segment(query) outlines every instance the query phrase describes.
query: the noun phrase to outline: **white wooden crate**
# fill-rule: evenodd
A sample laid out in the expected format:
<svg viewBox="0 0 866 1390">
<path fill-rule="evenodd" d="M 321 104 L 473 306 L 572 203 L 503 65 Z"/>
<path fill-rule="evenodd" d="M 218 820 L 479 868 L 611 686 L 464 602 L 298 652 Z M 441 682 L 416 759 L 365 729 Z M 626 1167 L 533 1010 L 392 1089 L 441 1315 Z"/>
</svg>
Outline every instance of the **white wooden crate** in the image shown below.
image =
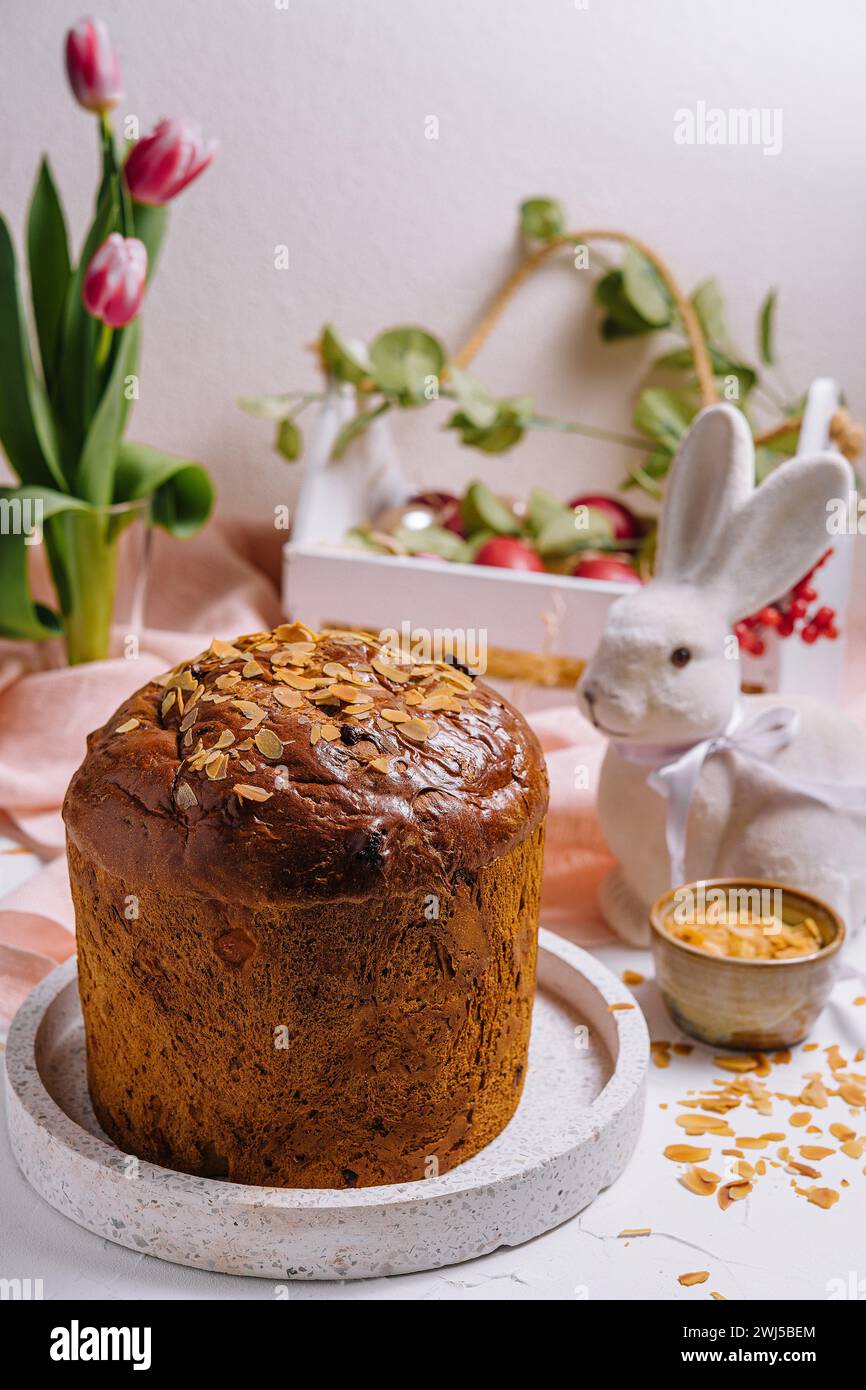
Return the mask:
<svg viewBox="0 0 866 1390">
<path fill-rule="evenodd" d="M 404 624 L 421 631 L 483 629 L 488 648 L 584 660 L 591 655 L 603 630 L 609 605 L 630 585 L 413 558 L 390 557 L 347 547 L 343 538 L 350 527 L 368 522 L 385 508 L 403 504 L 416 489 L 405 477 L 386 422 L 375 422 L 338 462 L 329 457 L 336 433 L 354 409 L 351 389 L 335 390 L 321 408 L 305 454 L 304 471 L 291 539 L 284 548 L 284 602 L 287 614 L 315 628 L 337 626 L 401 630 Z M 827 699 L 839 692 L 843 638 L 807 646 L 795 635 L 787 640 L 770 639 L 763 658 L 743 657 L 743 680 L 770 690 L 820 693 Z M 829 422 L 840 396 L 834 383 L 822 378 L 812 385 L 801 437 L 802 453 L 829 447 Z M 843 634 L 852 560 L 852 537 L 834 537 L 834 555 L 820 572 L 820 598 L 838 610 Z M 503 685 L 525 709 L 560 702 L 569 695 L 560 687 Z"/>
</svg>

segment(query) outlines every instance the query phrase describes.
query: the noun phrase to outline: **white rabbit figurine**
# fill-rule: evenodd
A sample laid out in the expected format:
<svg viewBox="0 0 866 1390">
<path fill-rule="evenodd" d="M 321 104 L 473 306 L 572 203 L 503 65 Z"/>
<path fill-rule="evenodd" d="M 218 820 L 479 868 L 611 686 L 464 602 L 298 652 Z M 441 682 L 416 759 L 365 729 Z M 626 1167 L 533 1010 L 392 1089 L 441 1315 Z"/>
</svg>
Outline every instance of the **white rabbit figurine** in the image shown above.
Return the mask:
<svg viewBox="0 0 866 1390">
<path fill-rule="evenodd" d="M 843 460 L 831 453 L 788 461 L 755 489 L 752 435 L 742 414 L 729 404 L 705 408 L 687 432 L 671 469 L 660 524 L 658 556 L 653 580 L 613 603 L 601 641 L 577 688 L 582 711 L 610 740 L 600 777 L 597 812 L 610 848 L 619 861 L 602 883 L 600 906 L 609 925 L 631 944 L 646 944 L 649 906 L 673 883 L 740 875 L 787 882 L 818 895 L 838 909 L 851 932 L 860 924 L 866 903 L 866 732 L 835 707 L 805 696 L 741 696 L 740 662 L 732 625 L 788 591 L 828 548 L 827 503 L 848 495 L 849 473 Z"/>
</svg>

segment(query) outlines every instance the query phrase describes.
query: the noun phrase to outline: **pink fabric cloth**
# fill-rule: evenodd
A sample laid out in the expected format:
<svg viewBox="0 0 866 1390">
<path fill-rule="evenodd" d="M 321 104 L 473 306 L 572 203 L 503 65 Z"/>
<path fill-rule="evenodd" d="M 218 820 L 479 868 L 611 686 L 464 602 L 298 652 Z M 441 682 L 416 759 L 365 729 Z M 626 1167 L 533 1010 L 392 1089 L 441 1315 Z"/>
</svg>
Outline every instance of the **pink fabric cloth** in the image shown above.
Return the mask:
<svg viewBox="0 0 866 1390">
<path fill-rule="evenodd" d="M 29 668 L 23 647 L 0 643 L 0 827 L 20 845 L 36 852 L 46 865 L 42 871 L 0 901 L 0 1028 L 5 1029 L 20 1002 L 39 979 L 74 952 L 73 917 L 67 877 L 60 806 L 68 782 L 84 753 L 87 732 L 100 725 L 127 696 L 154 675 L 208 645 L 212 637 L 267 629 L 282 619 L 278 591 L 280 534 L 211 525 L 201 536 L 181 544 L 157 533 L 147 626 L 138 658 L 49 670 Z M 543 904 L 547 923 L 584 946 L 611 939 L 596 906 L 598 884 L 612 862 L 594 811 L 594 792 L 605 742 L 580 715 L 572 702 L 534 715 L 531 720 L 545 748 L 551 780 L 551 809 L 548 821 Z M 866 687 L 861 660 L 851 660 L 847 680 L 849 712 L 866 720 Z M 850 648 L 859 656 L 866 644 L 856 638 Z"/>
</svg>

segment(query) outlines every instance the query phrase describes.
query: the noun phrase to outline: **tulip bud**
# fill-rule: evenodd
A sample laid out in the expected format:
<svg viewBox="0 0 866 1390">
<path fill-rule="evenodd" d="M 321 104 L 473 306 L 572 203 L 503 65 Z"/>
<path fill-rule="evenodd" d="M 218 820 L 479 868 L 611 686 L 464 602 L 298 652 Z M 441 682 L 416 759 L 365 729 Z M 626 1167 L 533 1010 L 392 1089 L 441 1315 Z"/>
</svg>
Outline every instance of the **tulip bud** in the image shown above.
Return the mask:
<svg viewBox="0 0 866 1390">
<path fill-rule="evenodd" d="M 218 149 L 215 141 L 205 143 L 199 127 L 190 121 L 181 119 L 168 119 L 160 122 L 151 135 L 141 138 L 129 153 L 125 166 L 125 178 L 130 194 L 139 204 L 162 205 L 175 197 L 209 165 Z"/>
<path fill-rule="evenodd" d="M 147 268 L 147 251 L 143 242 L 135 238 L 125 238 L 114 231 L 94 254 L 86 270 L 82 285 L 82 298 L 86 311 L 112 328 L 122 328 L 134 320 L 140 309 L 144 294 Z"/>
<path fill-rule="evenodd" d="M 69 81 L 76 99 L 82 107 L 95 113 L 104 113 L 116 106 L 122 96 L 120 67 L 103 21 L 89 18 L 82 20 L 68 32 L 66 42 L 66 66 Z"/>
</svg>

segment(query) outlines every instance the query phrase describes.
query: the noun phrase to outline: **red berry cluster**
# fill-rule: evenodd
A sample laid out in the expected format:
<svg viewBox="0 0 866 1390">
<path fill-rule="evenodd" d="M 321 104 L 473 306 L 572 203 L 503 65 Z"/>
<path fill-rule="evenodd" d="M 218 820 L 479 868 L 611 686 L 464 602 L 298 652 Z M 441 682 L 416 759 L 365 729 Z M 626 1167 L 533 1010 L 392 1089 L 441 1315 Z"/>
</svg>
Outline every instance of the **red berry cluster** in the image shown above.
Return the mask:
<svg viewBox="0 0 866 1390">
<path fill-rule="evenodd" d="M 780 637 L 786 638 L 797 632 L 805 643 L 812 644 L 820 637 L 835 639 L 839 636 L 835 610 L 828 606 L 819 607 L 809 614 L 810 607 L 819 596 L 811 581 L 816 571 L 824 565 L 833 552 L 831 547 L 786 596 L 736 624 L 735 631 L 741 650 L 756 656 L 762 656 L 766 650 L 765 635 L 768 630 L 775 630 Z"/>
</svg>

